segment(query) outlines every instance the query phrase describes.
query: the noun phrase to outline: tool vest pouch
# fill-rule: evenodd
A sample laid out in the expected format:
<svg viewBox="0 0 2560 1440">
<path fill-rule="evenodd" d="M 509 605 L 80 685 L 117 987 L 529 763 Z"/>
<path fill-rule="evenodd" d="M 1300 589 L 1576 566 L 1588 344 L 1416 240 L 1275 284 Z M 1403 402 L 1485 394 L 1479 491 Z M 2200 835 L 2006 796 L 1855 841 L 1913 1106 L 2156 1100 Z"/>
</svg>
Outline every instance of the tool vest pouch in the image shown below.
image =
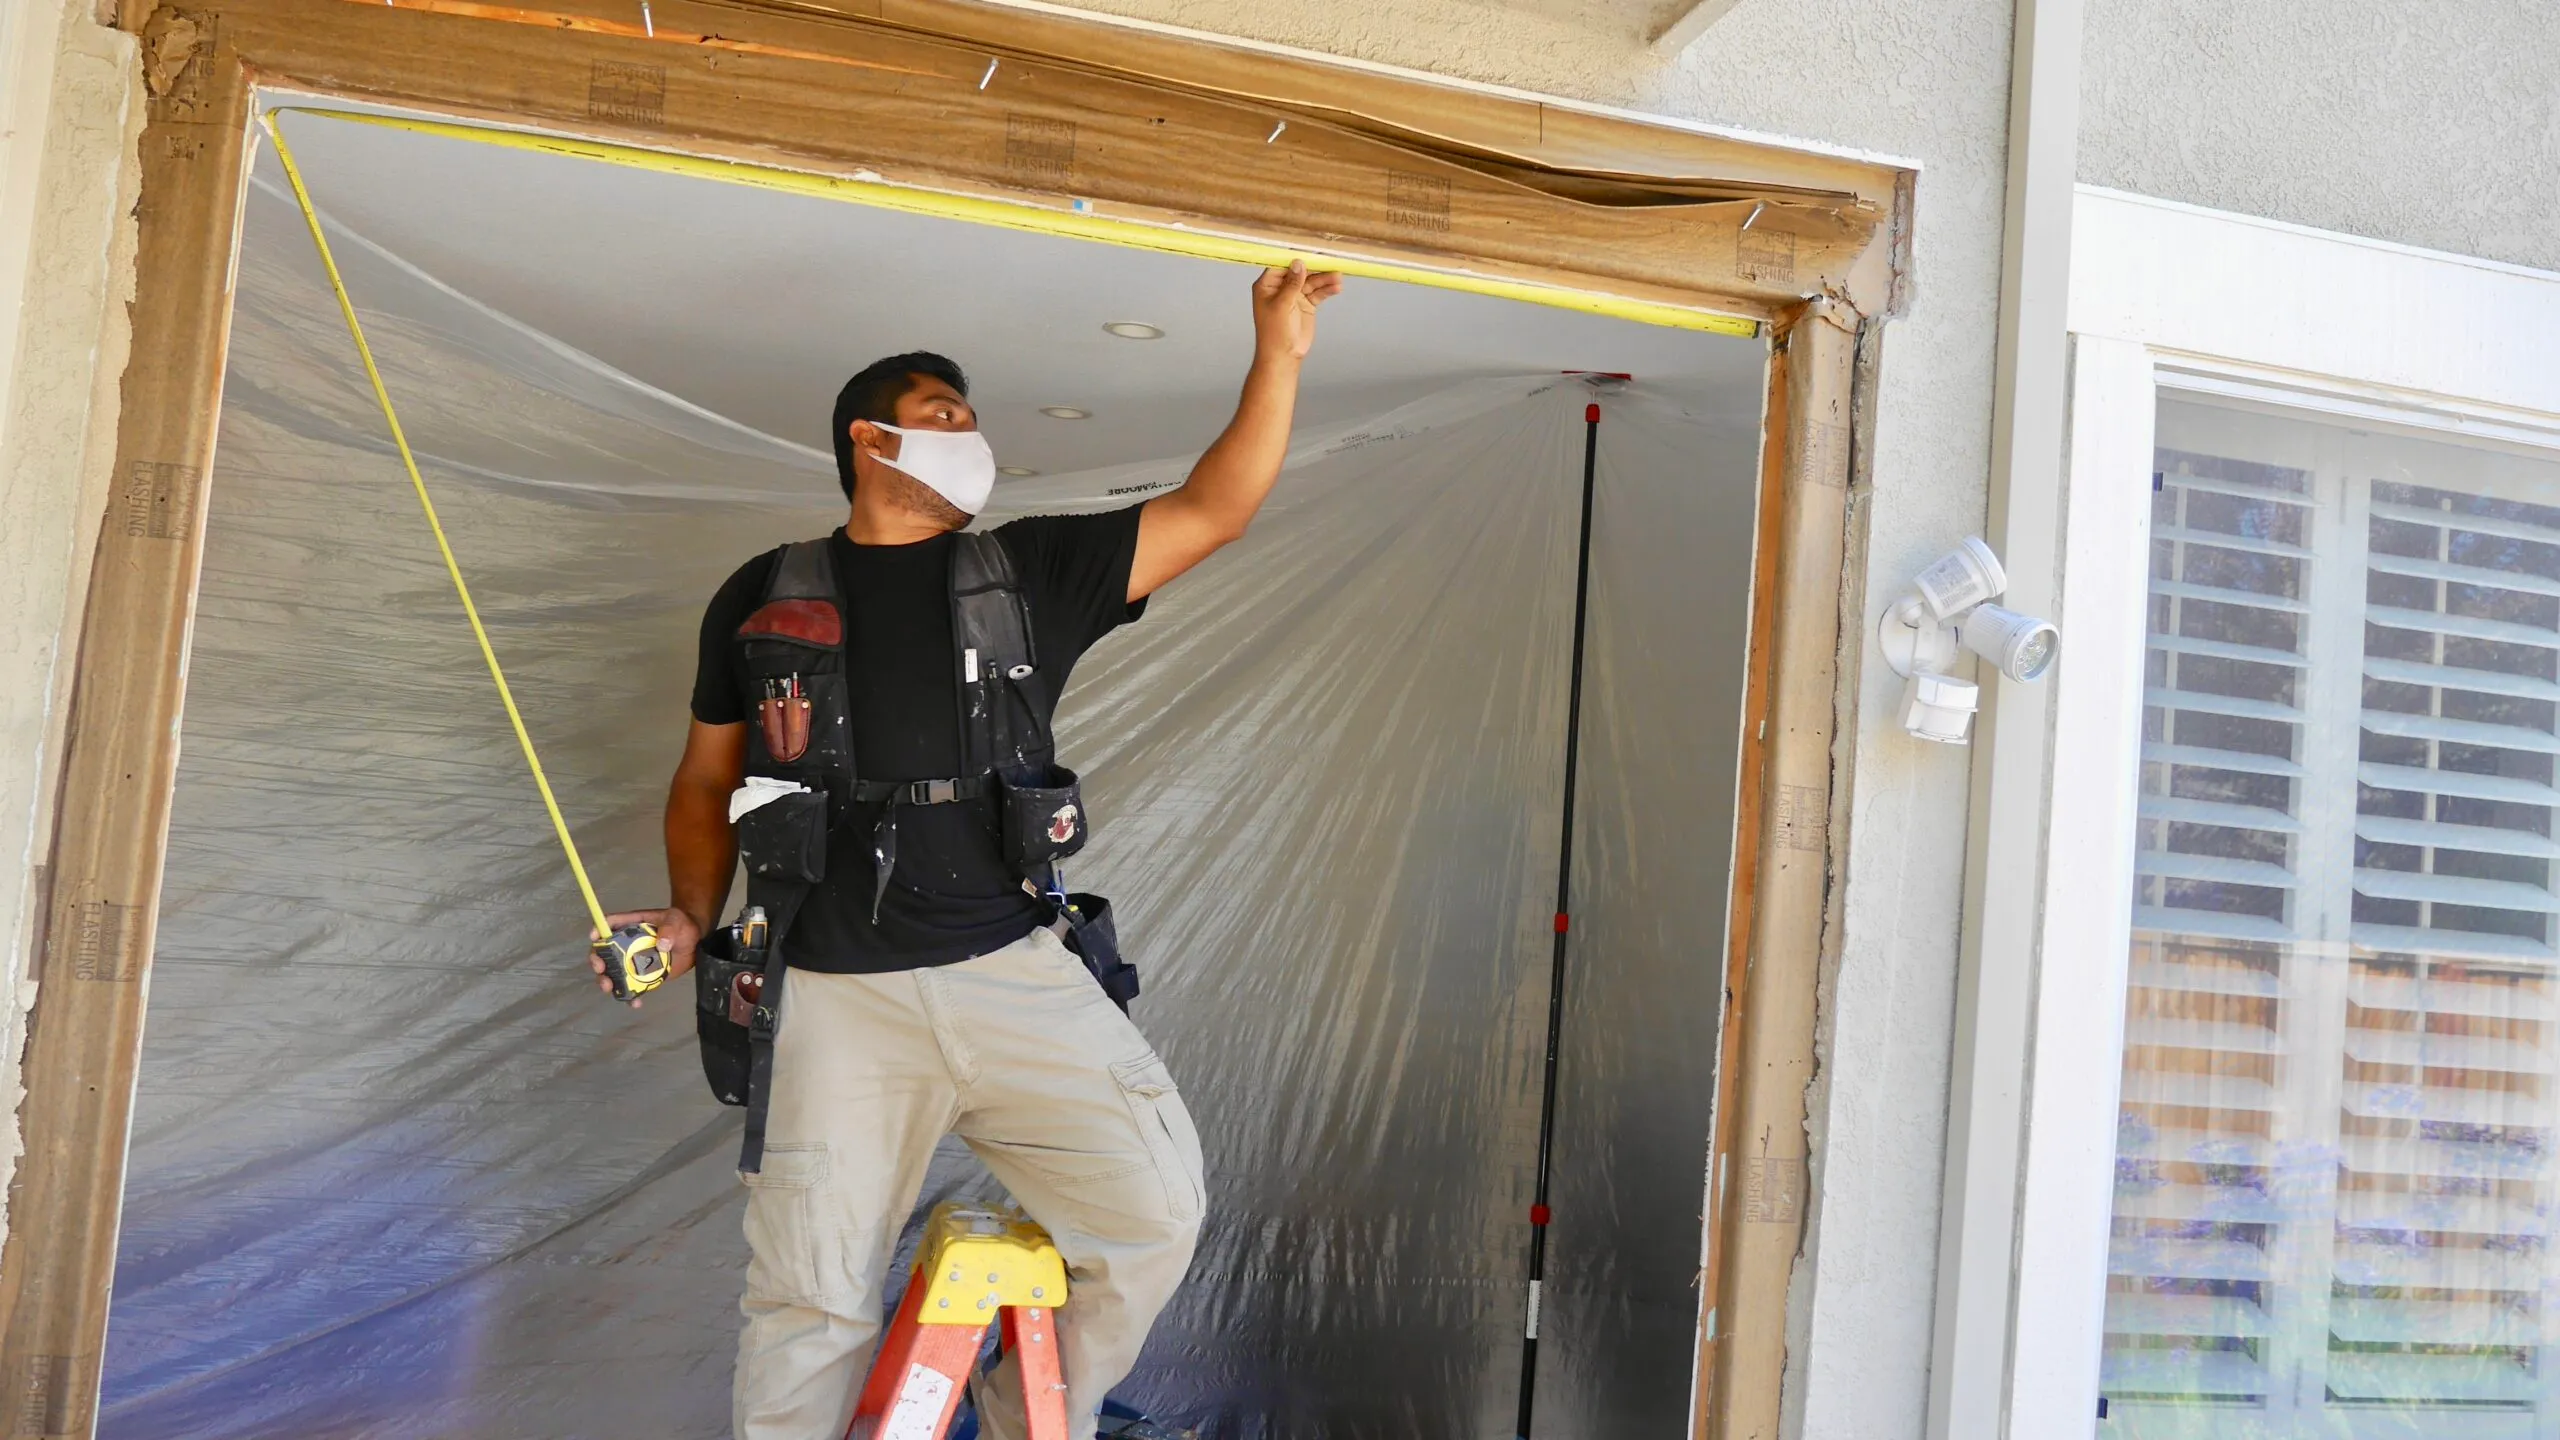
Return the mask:
<svg viewBox="0 0 2560 1440">
<path fill-rule="evenodd" d="M 1068 895 L 1059 915 L 1068 929 L 1062 940 L 1080 959 L 1107 996 L 1125 1013 L 1140 991 L 1137 968 L 1122 959 L 1108 899 L 1102 896 L 1081 892 Z"/>
<path fill-rule="evenodd" d="M 808 752 L 810 736 L 811 701 L 805 697 L 777 696 L 760 701 L 758 709 L 759 734 L 768 754 L 778 763 L 797 762 Z"/>
<path fill-rule="evenodd" d="M 822 791 L 783 794 L 747 812 L 737 822 L 737 836 L 744 865 L 752 878 L 813 885 L 824 877 L 828 823 L 828 799 Z"/>
<path fill-rule="evenodd" d="M 1009 862 L 1023 875 L 1041 875 L 1048 866 L 1082 850 L 1089 830 L 1076 773 L 1062 766 L 1050 765 L 1043 767 L 1014 767 L 998 771 L 1001 836 Z"/>
<path fill-rule="evenodd" d="M 751 1037 L 743 1016 L 736 1013 L 740 977 L 747 977 L 750 984 L 761 984 L 761 955 L 753 957 L 756 964 L 741 963 L 735 956 L 734 934 L 724 927 L 703 937 L 697 946 L 695 966 L 697 1040 L 705 1078 L 716 1099 L 723 1105 L 744 1106 L 749 1099 L 752 1062 Z"/>
</svg>

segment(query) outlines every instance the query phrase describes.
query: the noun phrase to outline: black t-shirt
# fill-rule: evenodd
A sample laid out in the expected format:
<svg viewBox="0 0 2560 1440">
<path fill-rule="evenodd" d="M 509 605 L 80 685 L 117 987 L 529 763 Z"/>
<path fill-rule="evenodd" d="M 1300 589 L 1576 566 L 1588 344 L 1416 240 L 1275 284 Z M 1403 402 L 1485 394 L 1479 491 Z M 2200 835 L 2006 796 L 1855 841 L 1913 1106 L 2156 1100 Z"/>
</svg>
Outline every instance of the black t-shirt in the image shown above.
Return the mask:
<svg viewBox="0 0 2560 1440">
<path fill-rule="evenodd" d="M 997 950 L 1028 933 L 1046 913 L 1000 854 L 992 822 L 993 802 L 982 801 L 899 807 L 897 867 L 874 924 L 870 835 L 882 807 L 856 804 L 829 838 L 830 865 L 793 923 L 788 947 L 793 968 L 842 973 L 879 973 L 949 963 Z M 903 781 L 954 776 L 961 766 L 957 664 L 948 586 L 955 537 L 946 535 L 902 546 L 855 546 L 840 529 L 831 539 L 833 561 L 843 593 L 851 734 L 856 767 L 864 780 Z M 1035 653 L 1054 694 L 1061 694 L 1076 660 L 1096 639 L 1144 610 L 1125 600 L 1136 546 L 1139 507 L 1098 514 L 1020 518 L 994 530 L 1013 560 L 1031 612 Z M 749 561 L 713 597 L 703 620 L 691 713 L 706 725 L 748 721 L 734 633 L 762 602 L 778 550 Z"/>
</svg>

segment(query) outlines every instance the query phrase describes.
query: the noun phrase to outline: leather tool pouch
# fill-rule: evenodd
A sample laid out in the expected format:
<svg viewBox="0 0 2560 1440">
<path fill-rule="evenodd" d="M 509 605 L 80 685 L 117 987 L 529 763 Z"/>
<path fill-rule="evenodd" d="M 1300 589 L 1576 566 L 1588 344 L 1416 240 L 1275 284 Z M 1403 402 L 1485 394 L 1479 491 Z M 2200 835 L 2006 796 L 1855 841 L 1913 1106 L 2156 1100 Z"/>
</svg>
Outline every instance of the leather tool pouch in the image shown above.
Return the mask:
<svg viewBox="0 0 2560 1440">
<path fill-rule="evenodd" d="M 752 1056 L 749 1031 L 738 1005 L 741 984 L 761 989 L 764 954 L 759 950 L 740 955 L 735 927 L 722 927 L 703 937 L 697 947 L 695 966 L 697 1040 L 705 1078 L 716 1099 L 723 1105 L 745 1106 L 749 1094 Z"/>
<path fill-rule="evenodd" d="M 786 764 L 801 760 L 809 748 L 811 724 L 811 701 L 805 696 L 767 696 L 758 705 L 759 730 L 766 750 L 775 761 Z"/>
<path fill-rule="evenodd" d="M 747 812 L 737 823 L 738 842 L 747 873 L 753 878 L 814 884 L 825 874 L 828 824 L 827 796 L 821 791 L 784 794 Z"/>
<path fill-rule="evenodd" d="M 1015 767 L 998 772 L 998 803 L 1001 808 L 1001 834 L 1008 861 L 1023 875 L 1040 875 L 1049 866 L 1079 852 L 1086 842 L 1089 826 L 1076 773 L 1059 765 L 1040 767 Z"/>
<path fill-rule="evenodd" d="M 1109 901 L 1103 896 L 1081 892 L 1068 895 L 1060 914 L 1069 927 L 1063 942 L 1077 955 L 1106 995 L 1125 1013 L 1140 990 L 1137 968 L 1122 960 Z"/>
</svg>

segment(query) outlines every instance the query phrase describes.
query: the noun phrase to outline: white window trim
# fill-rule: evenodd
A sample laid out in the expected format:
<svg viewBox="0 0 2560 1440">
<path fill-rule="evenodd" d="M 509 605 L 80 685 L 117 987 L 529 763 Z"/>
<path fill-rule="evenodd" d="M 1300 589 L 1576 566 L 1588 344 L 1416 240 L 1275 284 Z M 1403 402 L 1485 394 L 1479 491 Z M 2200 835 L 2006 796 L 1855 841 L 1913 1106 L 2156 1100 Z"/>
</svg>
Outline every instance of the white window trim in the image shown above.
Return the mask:
<svg viewBox="0 0 2560 1440">
<path fill-rule="evenodd" d="M 2560 453 L 2560 276 L 2082 186 L 2074 195 L 2069 316 L 2073 353 L 2059 607 L 2065 642 L 2051 700 L 2050 760 L 2042 777 L 2013 777 L 2044 790 L 2037 898 L 2037 977 L 2025 1036 L 1975 1037 L 2026 1056 L 2024 1124 L 2012 1201 L 2019 1220 L 2006 1274 L 1956 1276 L 1959 1285 L 2004 1285 L 2011 1293 L 2003 1425 L 2009 1437 L 2095 1436 L 2133 872 L 2154 417 L 2161 389 L 2187 390 L 2548 455 Z"/>
</svg>

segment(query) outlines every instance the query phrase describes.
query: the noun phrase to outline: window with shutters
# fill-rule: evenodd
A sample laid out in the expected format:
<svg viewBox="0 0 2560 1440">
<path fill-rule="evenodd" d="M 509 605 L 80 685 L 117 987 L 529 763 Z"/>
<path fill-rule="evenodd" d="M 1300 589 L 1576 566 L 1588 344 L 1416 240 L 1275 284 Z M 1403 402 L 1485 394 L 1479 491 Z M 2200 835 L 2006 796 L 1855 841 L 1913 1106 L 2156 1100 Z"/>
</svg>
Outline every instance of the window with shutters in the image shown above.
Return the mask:
<svg viewBox="0 0 2560 1440">
<path fill-rule="evenodd" d="M 2560 1435 L 2560 1279 L 2549 1228 L 2560 1168 L 2560 934 L 2555 934 L 2560 686 L 2560 463 L 2170 397 L 2159 407 L 2137 866 L 2102 1386 L 2110 1404 L 2102 1436 L 2547 1438 Z"/>
</svg>

